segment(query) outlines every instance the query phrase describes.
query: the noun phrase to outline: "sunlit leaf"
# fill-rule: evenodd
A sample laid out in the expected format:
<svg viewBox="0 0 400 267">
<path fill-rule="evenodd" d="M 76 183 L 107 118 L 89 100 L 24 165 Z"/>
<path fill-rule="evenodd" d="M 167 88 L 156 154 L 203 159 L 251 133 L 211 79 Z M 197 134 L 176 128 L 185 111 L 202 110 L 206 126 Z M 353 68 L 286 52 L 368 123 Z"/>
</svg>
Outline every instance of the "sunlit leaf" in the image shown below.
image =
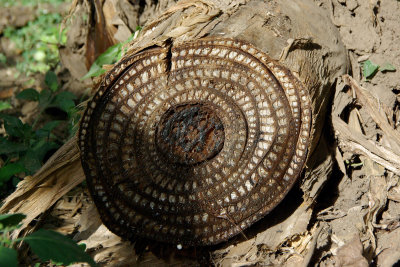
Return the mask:
<svg viewBox="0 0 400 267">
<path fill-rule="evenodd" d="M 90 77 L 95 77 L 99 76 L 104 73 L 105 73 L 105 70 L 95 62 L 94 62 L 91 67 L 90 70 L 80 79 L 82 80 L 86 79 Z"/>
<path fill-rule="evenodd" d="M 379 70 L 382 72 L 392 72 L 396 71 L 396 69 L 392 64 L 388 63 L 385 63 L 381 66 L 380 66 Z"/>
<path fill-rule="evenodd" d="M 119 60 L 121 58 L 121 54 L 122 42 L 117 44 L 110 47 L 103 53 L 98 57 L 92 65 L 88 73 L 85 74 L 82 78 L 82 80 L 86 79 L 86 78 L 98 76 L 104 73 L 106 71 L 101 67 L 104 65 L 108 64 L 112 64 Z"/>
<path fill-rule="evenodd" d="M 44 61 L 46 57 L 46 53 L 43 51 L 39 50 L 35 52 L 33 56 L 33 58 L 37 61 Z"/>
<path fill-rule="evenodd" d="M 379 65 L 373 63 L 372 61 L 368 60 L 363 63 L 363 76 L 368 79 L 373 77 L 375 75 L 379 68 Z"/>
<path fill-rule="evenodd" d="M 10 108 L 13 106 L 7 101 L 0 101 L 0 111 L 2 111 Z"/>
</svg>

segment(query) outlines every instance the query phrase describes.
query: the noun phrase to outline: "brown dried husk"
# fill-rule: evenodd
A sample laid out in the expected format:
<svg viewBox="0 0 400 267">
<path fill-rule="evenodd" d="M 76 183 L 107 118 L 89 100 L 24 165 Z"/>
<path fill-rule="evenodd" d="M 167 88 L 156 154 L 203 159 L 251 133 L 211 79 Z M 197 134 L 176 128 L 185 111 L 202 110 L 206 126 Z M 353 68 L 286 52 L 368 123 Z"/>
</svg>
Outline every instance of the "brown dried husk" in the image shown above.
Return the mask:
<svg viewBox="0 0 400 267">
<path fill-rule="evenodd" d="M 160 251 L 160 247 L 145 243 L 151 251 L 141 251 L 138 258 L 132 245 L 111 233 L 101 223 L 93 204 L 87 200 L 87 192 L 81 187 L 68 193 L 85 179 L 81 166 L 76 138 L 72 139 L 55 153 L 48 162 L 32 177 L 27 177 L 18 186 L 17 190 L 5 200 L 0 212 L 16 213 L 20 212 L 27 215 L 21 228 L 14 232 L 14 236 L 25 235 L 41 225 L 32 223 L 36 218 L 46 222 L 46 214 L 58 221 L 58 227 L 52 227 L 68 234 L 74 234 L 76 240 L 84 243 L 96 261 L 110 266 L 139 264 L 152 266 L 170 264 L 200 264 L 203 256 L 211 252 L 211 259 L 214 264 L 222 266 L 241 265 L 261 263 L 266 264 L 307 264 L 315 247 L 315 241 L 320 232 L 318 225 L 308 229 L 314 202 L 332 170 L 332 158 L 324 138 L 320 138 L 333 92 L 332 86 L 337 77 L 347 72 L 348 63 L 346 51 L 341 43 L 337 29 L 332 24 L 327 14 L 310 0 L 252 1 L 227 0 L 219 1 L 193 0 L 184 0 L 172 5 L 145 25 L 138 38 L 132 41 L 128 46 L 127 56 L 151 46 L 165 46 L 171 42 L 178 43 L 209 36 L 236 38 L 248 41 L 291 70 L 306 86 L 312 99 L 313 121 L 311 154 L 307 162 L 300 186 L 303 193 L 303 200 L 297 186 L 277 208 L 245 233 L 247 238 L 240 236 L 217 247 L 211 247 L 195 252 L 186 250 L 180 251 L 170 248 L 163 248 L 165 258 Z M 69 200 L 71 195 L 80 196 L 81 213 L 73 209 L 66 209 L 61 204 Z M 60 213 L 68 214 L 68 225 L 74 223 L 74 227 L 66 227 L 65 222 Z M 160 1 L 154 10 L 159 10 L 167 6 L 165 1 Z M 75 9 L 80 1 L 75 1 Z M 141 247 L 138 240 L 135 245 Z"/>
</svg>

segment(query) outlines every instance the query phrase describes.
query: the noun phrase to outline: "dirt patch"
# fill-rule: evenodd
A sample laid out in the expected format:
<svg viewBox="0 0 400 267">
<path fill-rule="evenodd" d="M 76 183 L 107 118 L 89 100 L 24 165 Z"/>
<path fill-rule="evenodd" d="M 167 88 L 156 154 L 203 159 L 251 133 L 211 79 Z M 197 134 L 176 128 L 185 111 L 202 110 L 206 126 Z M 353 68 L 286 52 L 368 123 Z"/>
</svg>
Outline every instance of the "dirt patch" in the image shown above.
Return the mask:
<svg viewBox="0 0 400 267">
<path fill-rule="evenodd" d="M 399 36 L 400 19 L 395 14 L 399 11 L 400 5 L 399 1 L 381 1 L 333 0 L 331 1 L 315 1 L 330 12 L 334 24 L 338 27 L 344 43 L 349 52 L 352 66 L 353 85 L 358 84 L 366 90 L 357 89 L 353 86 L 339 86 L 334 104 L 336 109 L 341 109 L 338 113 L 333 112 L 334 127 L 339 145 L 337 153 L 337 159 L 345 175 L 341 177 L 331 177 L 338 179 L 336 200 L 327 210 L 319 212 L 319 218 L 326 222 L 332 232 L 331 238 L 332 244 L 329 252 L 322 253 L 318 261 L 325 266 L 332 266 L 330 261 L 335 257 L 340 257 L 340 249 L 336 251 L 334 247 L 340 247 L 344 244 L 351 244 L 355 234 L 363 244 L 363 254 L 370 264 L 376 264 L 380 266 L 390 266 L 399 260 L 398 248 L 391 243 L 395 239 L 399 240 L 400 236 L 396 229 L 399 225 L 399 203 L 397 198 L 388 198 L 388 192 L 394 192 L 398 188 L 399 178 L 397 171 L 386 169 L 382 166 L 383 162 L 377 163 L 376 153 L 364 148 L 370 145 L 366 143 L 348 146 L 342 143 L 344 128 L 335 124 L 335 118 L 341 117 L 346 122 L 347 128 L 355 137 L 357 132 L 364 141 L 388 151 L 381 155 L 386 158 L 397 157 L 397 154 L 390 156 L 392 152 L 397 152 L 398 147 L 397 130 L 393 130 L 397 125 L 397 103 L 400 75 L 400 71 L 386 72 L 379 71 L 370 79 L 363 78 L 362 61 L 369 60 L 381 66 L 389 62 L 398 69 L 400 65 L 400 47 L 398 42 Z M 348 110 L 342 109 L 344 104 Z"/>
</svg>

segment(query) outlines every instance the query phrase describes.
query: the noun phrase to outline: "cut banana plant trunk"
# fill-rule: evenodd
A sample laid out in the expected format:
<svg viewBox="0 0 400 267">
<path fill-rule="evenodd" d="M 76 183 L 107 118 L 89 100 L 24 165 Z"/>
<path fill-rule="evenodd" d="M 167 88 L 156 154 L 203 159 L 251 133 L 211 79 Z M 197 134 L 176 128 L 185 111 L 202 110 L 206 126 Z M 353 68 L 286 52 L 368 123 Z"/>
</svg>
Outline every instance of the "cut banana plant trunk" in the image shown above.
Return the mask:
<svg viewBox="0 0 400 267">
<path fill-rule="evenodd" d="M 81 121 L 78 135 L 62 147 L 37 174 L 22 181 L 16 192 L 6 199 L 1 212 L 23 212 L 28 215 L 19 231 L 26 230 L 29 223 L 48 209 L 67 192 L 86 179 L 88 188 L 101 220 L 108 229 L 126 241 L 151 240 L 184 248 L 213 245 L 230 240 L 228 244 L 236 243 L 236 248 L 264 245 L 274 252 L 295 236 L 303 235 L 316 238 L 318 231 L 316 226 L 307 232 L 312 210 L 312 204 L 330 173 L 332 160 L 321 135 L 326 122 L 335 79 L 346 72 L 348 65 L 346 52 L 328 15 L 310 0 L 254 1 L 160 1 L 159 5 L 168 7 L 144 26 L 138 38 L 127 45 L 126 54 L 99 79 Z M 303 195 L 277 206 L 299 179 Z M 234 248 L 230 246 L 214 253 L 225 253 L 227 259 Z M 263 220 L 254 227 L 250 226 L 267 215 L 267 219 Z M 306 261 L 307 249 L 300 252 Z M 229 259 L 219 264 L 230 265 Z"/>
</svg>

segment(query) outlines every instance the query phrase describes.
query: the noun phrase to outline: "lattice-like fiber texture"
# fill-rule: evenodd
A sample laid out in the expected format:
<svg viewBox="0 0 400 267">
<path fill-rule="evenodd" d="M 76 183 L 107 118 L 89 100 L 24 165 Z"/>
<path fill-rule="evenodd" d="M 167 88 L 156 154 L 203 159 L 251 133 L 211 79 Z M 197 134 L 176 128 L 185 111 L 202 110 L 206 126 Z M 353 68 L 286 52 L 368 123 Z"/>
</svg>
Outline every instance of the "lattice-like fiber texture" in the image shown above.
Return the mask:
<svg viewBox="0 0 400 267">
<path fill-rule="evenodd" d="M 251 44 L 236 40 L 207 38 L 165 48 L 152 48 L 128 57 L 118 64 L 106 75 L 97 92 L 89 103 L 82 120 L 79 135 L 82 165 L 87 178 L 88 187 L 105 225 L 113 232 L 128 239 L 133 239 L 138 236 L 163 242 L 192 246 L 216 244 L 237 234 L 261 218 L 270 211 L 283 199 L 298 177 L 306 159 L 311 127 L 311 111 L 308 93 L 299 80 L 287 69 L 271 59 Z"/>
</svg>

